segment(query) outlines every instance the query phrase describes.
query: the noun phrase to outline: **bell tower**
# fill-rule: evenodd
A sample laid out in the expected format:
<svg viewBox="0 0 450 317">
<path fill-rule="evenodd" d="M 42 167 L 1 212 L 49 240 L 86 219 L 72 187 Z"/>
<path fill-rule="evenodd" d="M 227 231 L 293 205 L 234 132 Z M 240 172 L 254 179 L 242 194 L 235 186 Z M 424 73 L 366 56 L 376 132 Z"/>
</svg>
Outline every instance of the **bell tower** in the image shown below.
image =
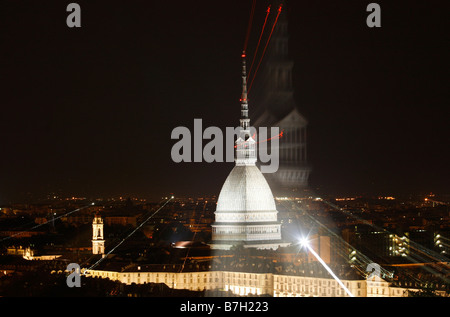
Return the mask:
<svg viewBox="0 0 450 317">
<path fill-rule="evenodd" d="M 92 243 L 92 253 L 95 254 L 102 254 L 102 256 L 105 252 L 105 243 L 103 231 L 103 220 L 99 214 L 98 212 L 94 217 L 92 225 L 93 230 Z"/>
</svg>

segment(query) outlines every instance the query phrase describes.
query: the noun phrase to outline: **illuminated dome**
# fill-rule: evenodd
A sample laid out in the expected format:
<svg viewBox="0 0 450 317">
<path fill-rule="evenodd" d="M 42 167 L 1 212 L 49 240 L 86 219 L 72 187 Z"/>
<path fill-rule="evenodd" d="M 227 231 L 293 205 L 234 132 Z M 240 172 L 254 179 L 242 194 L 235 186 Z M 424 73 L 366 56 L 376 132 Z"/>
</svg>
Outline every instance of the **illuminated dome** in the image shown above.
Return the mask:
<svg viewBox="0 0 450 317">
<path fill-rule="evenodd" d="M 265 178 L 257 166 L 235 166 L 229 175 L 224 184 L 220 193 L 215 214 L 215 222 L 212 226 L 212 233 L 213 241 L 212 248 L 217 249 L 230 249 L 233 245 L 237 245 L 241 244 L 245 247 L 249 247 L 263 249 L 276 249 L 281 245 L 286 245 L 281 240 L 281 225 L 277 220 L 277 214 L 278 214 L 272 192 Z"/>
<path fill-rule="evenodd" d="M 264 176 L 256 166 L 236 166 L 231 172 L 225 182 L 220 193 L 218 200 L 216 212 L 247 212 L 251 211 L 266 212 L 276 212 L 276 207 L 272 192 Z"/>
</svg>

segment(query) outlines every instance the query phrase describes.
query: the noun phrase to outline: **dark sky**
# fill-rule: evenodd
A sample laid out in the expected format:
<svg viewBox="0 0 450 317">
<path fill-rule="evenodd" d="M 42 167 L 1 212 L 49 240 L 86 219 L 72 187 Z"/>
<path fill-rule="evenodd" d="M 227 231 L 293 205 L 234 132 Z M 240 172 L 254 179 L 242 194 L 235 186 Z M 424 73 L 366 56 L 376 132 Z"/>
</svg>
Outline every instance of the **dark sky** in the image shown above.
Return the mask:
<svg viewBox="0 0 450 317">
<path fill-rule="evenodd" d="M 234 164 L 204 163 L 176 164 L 171 161 L 171 131 L 178 126 L 193 127 L 193 118 L 202 118 L 205 126 L 238 126 L 241 64 L 240 58 L 250 13 L 251 0 L 206 1 L 77 1 L 81 7 L 81 28 L 68 28 L 66 6 L 73 1 L 31 1 L 1 0 L 0 5 L 0 106 L 0 204 L 39 196 L 50 192 L 91 197 L 119 195 L 155 198 L 172 192 L 178 195 L 217 194 Z M 382 28 L 373 29 L 366 26 L 366 5 L 372 1 L 289 1 L 290 57 L 295 61 L 294 76 L 295 98 L 300 110 L 309 121 L 309 158 L 314 170 L 309 183 L 319 193 L 354 194 L 371 193 L 378 194 L 450 192 L 449 153 L 449 12 L 449 1 L 380 1 Z M 258 0 L 251 42 L 258 36 L 268 1 Z"/>
</svg>

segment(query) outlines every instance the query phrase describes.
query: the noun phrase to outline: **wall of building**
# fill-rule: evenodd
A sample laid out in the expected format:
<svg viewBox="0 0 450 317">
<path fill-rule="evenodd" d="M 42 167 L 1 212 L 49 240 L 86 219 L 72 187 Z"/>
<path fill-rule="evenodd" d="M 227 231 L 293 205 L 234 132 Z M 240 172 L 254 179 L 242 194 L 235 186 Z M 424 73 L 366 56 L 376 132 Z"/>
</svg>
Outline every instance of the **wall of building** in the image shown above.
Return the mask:
<svg viewBox="0 0 450 317">
<path fill-rule="evenodd" d="M 172 288 L 196 291 L 208 291 L 217 290 L 230 291 L 237 295 L 267 295 L 275 297 L 349 297 L 335 279 L 283 275 L 267 273 L 263 274 L 240 272 L 218 271 L 190 272 L 181 273 L 171 272 L 119 272 L 95 270 L 90 270 L 87 276 L 106 278 L 128 284 L 163 283 Z M 341 280 L 344 284 L 355 297 L 400 297 L 407 296 L 407 288 L 390 287 L 388 282 L 378 279 L 373 281 L 361 280 Z"/>
</svg>

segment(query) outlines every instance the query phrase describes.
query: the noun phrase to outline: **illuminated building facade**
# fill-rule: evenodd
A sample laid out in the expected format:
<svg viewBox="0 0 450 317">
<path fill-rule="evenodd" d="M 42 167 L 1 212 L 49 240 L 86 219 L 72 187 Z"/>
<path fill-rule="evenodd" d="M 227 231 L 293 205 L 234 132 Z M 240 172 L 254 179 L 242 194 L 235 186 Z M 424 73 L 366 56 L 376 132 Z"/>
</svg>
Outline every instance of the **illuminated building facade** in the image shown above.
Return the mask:
<svg viewBox="0 0 450 317">
<path fill-rule="evenodd" d="M 126 284 L 162 283 L 174 289 L 197 291 L 214 291 L 218 290 L 229 291 L 236 295 L 244 296 L 251 295 L 266 295 L 276 297 L 345 297 L 349 296 L 335 279 L 281 274 L 220 271 L 183 272 L 163 271 L 147 271 L 142 267 L 136 267 L 123 271 L 88 270 L 87 276 L 102 278 L 106 278 Z M 341 280 L 354 297 L 408 297 L 408 291 L 419 291 L 413 287 L 402 287 L 396 286 L 378 277 L 370 279 L 359 279 Z M 445 291 L 438 291 L 439 296 L 449 296 Z"/>
</svg>

